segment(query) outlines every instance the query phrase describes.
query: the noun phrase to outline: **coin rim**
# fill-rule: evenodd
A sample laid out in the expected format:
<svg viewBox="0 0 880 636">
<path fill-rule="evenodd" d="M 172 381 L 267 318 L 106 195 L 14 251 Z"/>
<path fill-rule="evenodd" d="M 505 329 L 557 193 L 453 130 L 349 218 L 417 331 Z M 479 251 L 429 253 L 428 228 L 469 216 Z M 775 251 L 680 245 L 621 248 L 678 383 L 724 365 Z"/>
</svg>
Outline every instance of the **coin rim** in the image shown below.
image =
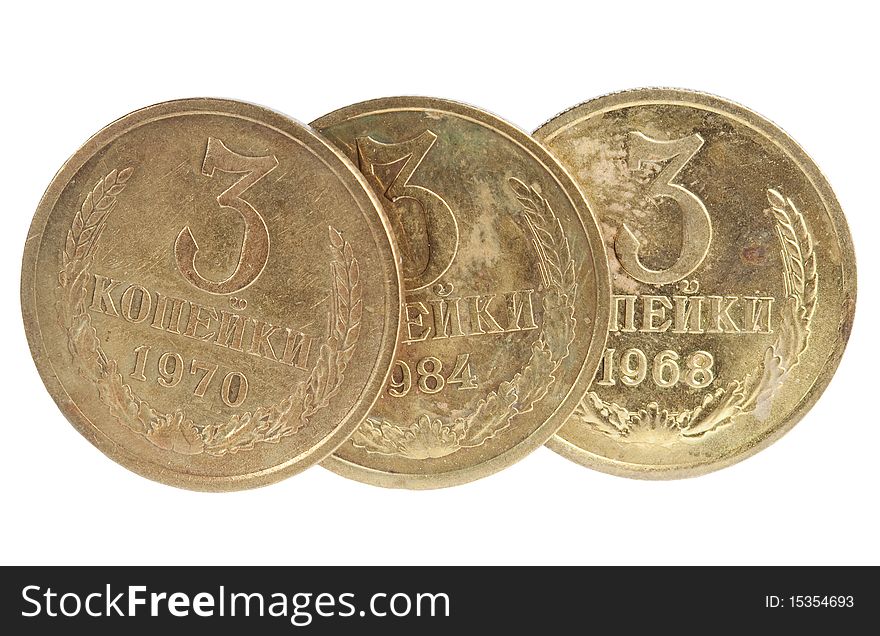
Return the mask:
<svg viewBox="0 0 880 636">
<path fill-rule="evenodd" d="M 692 107 L 730 118 L 758 133 L 775 145 L 799 168 L 822 201 L 839 245 L 841 254 L 840 265 L 844 303 L 838 340 L 823 363 L 813 382 L 790 413 L 756 439 L 751 439 L 723 457 L 711 460 L 660 466 L 615 460 L 586 450 L 565 439 L 558 432 L 546 443 L 549 448 L 568 459 L 592 469 L 619 476 L 640 479 L 662 480 L 695 477 L 730 466 L 750 457 L 771 445 L 794 427 L 813 406 L 827 387 L 840 363 L 850 335 L 854 319 L 857 291 L 856 259 L 850 231 L 841 207 L 826 177 L 801 146 L 778 125 L 747 107 L 725 98 L 703 92 L 677 88 L 638 88 L 612 93 L 577 104 L 548 120 L 532 133 L 541 144 L 576 123 L 605 112 L 646 104 L 666 104 Z"/>
<path fill-rule="evenodd" d="M 576 181 L 552 154 L 525 131 L 489 111 L 457 101 L 426 96 L 396 96 L 368 100 L 346 106 L 315 119 L 310 125 L 319 131 L 350 119 L 387 112 L 406 111 L 433 111 L 446 112 L 483 125 L 510 139 L 538 160 L 558 183 L 569 199 L 583 228 L 592 252 L 593 268 L 597 278 L 595 303 L 597 307 L 596 318 L 593 322 L 591 339 L 579 375 L 564 398 L 555 408 L 549 417 L 521 442 L 502 453 L 477 464 L 436 474 L 388 472 L 367 467 L 331 455 L 320 465 L 342 476 L 374 486 L 420 490 L 442 488 L 464 484 L 490 475 L 512 465 L 545 443 L 570 416 L 579 401 L 586 393 L 598 367 L 605 344 L 610 317 L 611 288 L 609 271 L 598 224 L 587 200 Z"/>
<path fill-rule="evenodd" d="M 198 97 L 161 102 L 133 111 L 109 124 L 88 139 L 62 166 L 53 178 L 38 205 L 29 229 L 22 259 L 21 290 L 21 308 L 25 331 L 34 363 L 47 390 L 63 414 L 79 433 L 112 460 L 143 477 L 169 485 L 194 490 L 214 492 L 242 490 L 271 484 L 293 475 L 319 462 L 346 441 L 373 407 L 387 381 L 396 352 L 401 327 L 403 290 L 399 257 L 390 224 L 379 201 L 366 180 L 347 157 L 315 130 L 281 113 L 256 104 L 230 99 Z M 392 274 L 392 280 L 386 282 L 384 305 L 385 326 L 379 355 L 360 397 L 333 431 L 309 449 L 275 466 L 250 473 L 227 476 L 194 475 L 174 470 L 142 458 L 115 442 L 83 413 L 58 378 L 42 337 L 36 303 L 36 269 L 46 223 L 68 183 L 94 154 L 127 132 L 152 120 L 199 112 L 210 113 L 247 119 L 274 129 L 306 147 L 335 173 L 355 200 L 373 234 L 380 242 L 384 234 L 387 246 L 377 256 L 384 271 Z M 334 160 L 339 161 L 338 170 L 331 167 Z M 345 182 L 346 173 L 351 174 L 351 181 Z M 371 220 L 370 207 L 376 211 Z"/>
</svg>

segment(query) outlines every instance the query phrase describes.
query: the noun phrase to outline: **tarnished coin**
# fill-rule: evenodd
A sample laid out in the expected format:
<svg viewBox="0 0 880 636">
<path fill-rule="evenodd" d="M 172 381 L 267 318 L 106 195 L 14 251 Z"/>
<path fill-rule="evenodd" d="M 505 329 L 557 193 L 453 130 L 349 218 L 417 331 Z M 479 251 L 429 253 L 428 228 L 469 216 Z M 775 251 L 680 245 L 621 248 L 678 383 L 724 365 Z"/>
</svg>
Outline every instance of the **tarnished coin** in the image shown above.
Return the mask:
<svg viewBox="0 0 880 636">
<path fill-rule="evenodd" d="M 312 123 L 356 162 L 386 207 L 402 257 L 406 304 L 399 352 L 387 386 L 367 420 L 325 465 L 340 474 L 372 484 L 393 487 L 426 488 L 450 486 L 479 478 L 506 467 L 546 441 L 572 411 L 589 386 L 603 347 L 608 320 L 610 290 L 606 263 L 596 223 L 578 188 L 550 154 L 528 135 L 492 115 L 464 105 L 436 99 L 403 97 L 375 100 L 344 108 Z"/>
<path fill-rule="evenodd" d="M 736 462 L 764 448 L 789 430 L 817 400 L 838 365 L 850 332 L 856 296 L 855 260 L 846 221 L 829 185 L 809 157 L 779 128 L 747 109 L 716 97 L 688 91 L 645 89 L 619 93 L 582 104 L 554 118 L 535 133 L 573 174 L 598 215 L 609 259 L 613 292 L 609 338 L 593 386 L 549 446 L 563 455 L 590 467 L 620 475 L 644 478 L 676 478 L 701 474 Z"/>
<path fill-rule="evenodd" d="M 66 416 L 85 437 L 113 459 L 144 476 L 173 485 L 202 490 L 234 490 L 271 483 L 321 460 L 353 432 L 381 391 L 393 360 L 401 314 L 398 261 L 379 202 L 347 158 L 307 128 L 267 109 L 234 101 L 194 99 L 162 103 L 127 115 L 93 136 L 58 172 L 39 205 L 26 243 L 22 275 L 22 309 L 31 351 L 48 390 Z"/>
</svg>

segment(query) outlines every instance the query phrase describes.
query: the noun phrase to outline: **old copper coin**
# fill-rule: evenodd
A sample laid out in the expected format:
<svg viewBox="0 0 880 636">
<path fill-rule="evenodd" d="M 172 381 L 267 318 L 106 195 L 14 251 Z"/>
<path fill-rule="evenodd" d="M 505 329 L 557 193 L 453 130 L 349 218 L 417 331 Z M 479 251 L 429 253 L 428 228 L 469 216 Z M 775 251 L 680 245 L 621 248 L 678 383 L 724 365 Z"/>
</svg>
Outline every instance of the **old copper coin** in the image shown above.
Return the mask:
<svg viewBox="0 0 880 636">
<path fill-rule="evenodd" d="M 819 397 L 838 365 L 850 332 L 856 296 L 855 260 L 846 222 L 834 194 L 814 163 L 784 132 L 755 113 L 719 98 L 689 91 L 645 89 L 614 94 L 579 105 L 548 122 L 535 133 L 573 174 L 599 217 L 611 269 L 613 296 L 609 338 L 593 386 L 549 447 L 581 464 L 619 475 L 643 478 L 690 477 L 726 466 L 763 449 L 790 429 Z"/>
<path fill-rule="evenodd" d="M 232 101 L 194 98 L 160 104 L 131 113 L 100 131 L 62 167 L 40 202 L 27 239 L 22 272 L 22 311 L 32 354 L 49 392 L 74 426 L 104 453 L 137 473 L 172 485 L 203 490 L 234 490 L 266 484 L 297 472 L 322 459 L 350 435 L 369 410 L 383 386 L 393 360 L 400 319 L 400 286 L 397 259 L 380 205 L 361 176 L 344 156 L 306 127 L 264 108 Z"/>
<path fill-rule="evenodd" d="M 389 382 L 367 420 L 325 465 L 338 473 L 365 482 L 389 487 L 434 488 L 467 482 L 503 469 L 545 442 L 572 411 L 586 391 L 597 365 L 607 331 L 610 290 L 606 263 L 596 223 L 577 186 L 553 158 L 528 135 L 492 115 L 468 106 L 437 99 L 401 97 L 370 101 L 338 110 L 312 123 L 357 163 L 386 207 L 402 257 L 406 305 L 399 352 Z"/>
</svg>

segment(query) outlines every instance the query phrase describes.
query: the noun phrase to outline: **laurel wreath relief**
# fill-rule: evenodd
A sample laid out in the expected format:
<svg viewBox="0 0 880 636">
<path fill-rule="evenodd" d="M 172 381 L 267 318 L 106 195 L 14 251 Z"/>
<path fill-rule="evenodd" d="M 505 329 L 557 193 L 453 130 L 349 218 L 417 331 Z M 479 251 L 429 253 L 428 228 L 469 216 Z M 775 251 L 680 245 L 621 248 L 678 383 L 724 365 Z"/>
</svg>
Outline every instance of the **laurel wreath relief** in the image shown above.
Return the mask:
<svg viewBox="0 0 880 636">
<path fill-rule="evenodd" d="M 569 354 L 575 327 L 574 307 L 577 290 L 574 260 L 561 223 L 545 198 L 534 188 L 512 177 L 508 183 L 522 207 L 522 220 L 533 237 L 532 242 L 538 258 L 546 290 L 543 300 L 543 328 L 531 349 L 530 357 L 523 368 L 480 400 L 470 415 L 449 421 L 425 412 L 411 423 L 399 424 L 382 418 L 368 417 L 351 438 L 353 445 L 370 453 L 403 456 L 412 459 L 438 458 L 452 454 L 462 449 L 480 446 L 506 429 L 516 415 L 528 412 L 544 397 L 555 380 L 555 374 L 560 364 Z"/>
<path fill-rule="evenodd" d="M 62 257 L 63 268 L 58 277 L 60 296 L 57 306 L 62 326 L 67 330 L 69 351 L 80 364 L 81 372 L 95 384 L 100 399 L 118 421 L 159 448 L 184 455 L 208 454 L 218 456 L 252 449 L 259 444 L 276 443 L 302 429 L 316 412 L 325 407 L 338 392 L 359 337 L 362 309 L 362 299 L 358 263 L 351 246 L 336 229 L 328 226 L 333 281 L 330 335 L 320 348 L 318 357 L 308 379 L 297 384 L 292 393 L 278 403 L 235 415 L 222 424 L 205 424 L 194 422 L 181 408 L 169 413 L 157 411 L 124 382 L 116 361 L 108 357 L 102 348 L 86 306 L 86 284 L 95 248 L 109 216 L 132 174 L 131 167 L 118 171 L 114 169 L 98 182 L 86 196 L 68 232 Z"/>
<path fill-rule="evenodd" d="M 650 402 L 645 407 L 632 411 L 615 403 L 604 401 L 593 391 L 588 392 L 576 409 L 573 418 L 612 438 L 626 438 L 638 429 L 668 430 L 685 439 L 696 439 L 727 425 L 740 415 L 748 413 L 768 414 L 772 396 L 790 370 L 797 365 L 801 354 L 807 349 L 810 333 L 810 325 L 817 302 L 818 278 L 813 240 L 803 215 L 791 200 L 772 187 L 766 193 L 770 206 L 767 211 L 773 216 L 781 248 L 786 296 L 781 326 L 775 342 L 766 349 L 758 372 L 733 381 L 705 395 L 695 408 L 678 412 L 661 409 L 656 402 Z"/>
</svg>

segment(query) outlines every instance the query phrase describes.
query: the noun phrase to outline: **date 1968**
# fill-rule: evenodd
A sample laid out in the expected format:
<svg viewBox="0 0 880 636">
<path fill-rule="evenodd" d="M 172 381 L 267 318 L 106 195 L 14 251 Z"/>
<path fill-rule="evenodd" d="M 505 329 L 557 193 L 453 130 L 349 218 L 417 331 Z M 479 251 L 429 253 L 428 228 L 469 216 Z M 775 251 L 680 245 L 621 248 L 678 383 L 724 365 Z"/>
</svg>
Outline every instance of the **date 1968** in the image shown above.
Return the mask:
<svg viewBox="0 0 880 636">
<path fill-rule="evenodd" d="M 765 598 L 765 608 L 850 608 L 854 607 L 854 597 L 851 595 L 797 595 L 787 596 L 767 595 Z"/>
</svg>

